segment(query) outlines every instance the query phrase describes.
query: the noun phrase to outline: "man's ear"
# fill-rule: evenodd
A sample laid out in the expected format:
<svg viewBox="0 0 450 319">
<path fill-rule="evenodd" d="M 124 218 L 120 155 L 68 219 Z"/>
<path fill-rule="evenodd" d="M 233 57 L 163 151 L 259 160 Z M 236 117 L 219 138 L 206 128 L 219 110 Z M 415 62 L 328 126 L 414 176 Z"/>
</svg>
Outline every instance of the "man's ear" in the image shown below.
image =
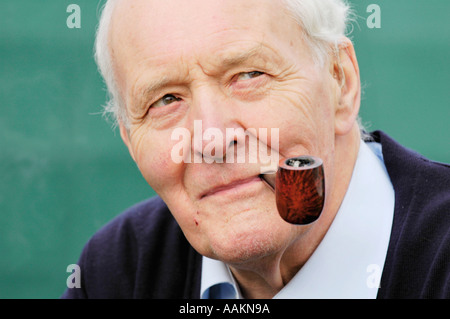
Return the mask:
<svg viewBox="0 0 450 319">
<path fill-rule="evenodd" d="M 337 82 L 337 93 L 335 115 L 335 135 L 345 135 L 351 130 L 356 122 L 360 106 L 361 88 L 359 68 L 355 52 L 353 45 L 349 39 L 347 37 L 339 46 L 334 58 L 331 61 L 330 71 Z"/>
<path fill-rule="evenodd" d="M 124 143 L 127 147 L 131 156 L 132 157 L 134 161 L 136 161 L 135 158 L 133 150 L 131 146 L 129 131 L 126 127 L 122 122 L 119 122 L 120 134 L 122 139 Z"/>
</svg>

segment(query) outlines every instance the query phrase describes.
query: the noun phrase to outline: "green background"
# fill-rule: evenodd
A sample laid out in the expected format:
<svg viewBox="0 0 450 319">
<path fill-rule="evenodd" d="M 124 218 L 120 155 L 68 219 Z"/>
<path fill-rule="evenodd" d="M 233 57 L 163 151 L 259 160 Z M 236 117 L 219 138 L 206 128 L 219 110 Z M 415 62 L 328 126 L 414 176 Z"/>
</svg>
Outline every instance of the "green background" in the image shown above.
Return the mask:
<svg viewBox="0 0 450 319">
<path fill-rule="evenodd" d="M 59 298 L 66 286 L 67 266 L 76 263 L 83 246 L 96 230 L 129 206 L 154 194 L 144 181 L 121 141 L 118 131 L 113 131 L 100 114 L 106 93 L 92 57 L 94 36 L 100 5 L 97 0 L 42 0 L 1 0 L 0 5 L 0 289 L 0 298 Z M 450 2 L 439 0 L 355 1 L 355 9 L 360 17 L 351 35 L 355 43 L 360 66 L 364 91 L 361 113 L 364 123 L 369 125 L 369 129 L 382 129 L 403 144 L 437 161 L 450 162 Z M 366 7 L 373 2 L 381 7 L 381 29 L 369 29 L 366 24 Z M 70 29 L 66 26 L 67 6 L 73 2 L 81 7 L 81 29 Z"/>
</svg>

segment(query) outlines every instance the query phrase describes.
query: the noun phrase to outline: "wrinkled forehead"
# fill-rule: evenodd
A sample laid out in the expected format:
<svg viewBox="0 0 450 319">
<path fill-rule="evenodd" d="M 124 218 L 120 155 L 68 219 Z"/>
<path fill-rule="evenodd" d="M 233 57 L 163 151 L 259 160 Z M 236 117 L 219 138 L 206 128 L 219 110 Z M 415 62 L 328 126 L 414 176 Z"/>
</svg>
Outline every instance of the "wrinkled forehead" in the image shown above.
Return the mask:
<svg viewBox="0 0 450 319">
<path fill-rule="evenodd" d="M 213 22 L 217 24 L 228 22 L 237 23 L 243 19 L 254 22 L 261 21 L 275 21 L 281 16 L 276 13 L 284 13 L 284 7 L 281 0 L 218 0 L 214 1 L 210 0 L 135 0 L 131 1 L 127 0 L 112 0 L 115 8 L 113 20 L 117 21 L 122 21 L 121 28 L 127 25 L 139 27 L 143 26 L 163 31 L 170 31 L 174 29 L 186 28 L 191 26 L 202 25 L 208 25 Z M 279 23 L 283 23 L 282 19 Z"/>
<path fill-rule="evenodd" d="M 178 50 L 185 45 L 194 44 L 198 47 L 205 45 L 216 39 L 220 40 L 222 35 L 235 33 L 236 40 L 240 37 L 245 41 L 257 34 L 284 32 L 283 25 L 286 21 L 287 14 L 280 0 L 226 0 L 222 1 L 200 0 L 138 0 L 132 1 L 118 0 L 111 21 L 110 45 L 114 56 L 125 55 L 124 58 L 129 58 L 127 50 L 132 51 L 136 54 L 169 54 Z"/>
</svg>

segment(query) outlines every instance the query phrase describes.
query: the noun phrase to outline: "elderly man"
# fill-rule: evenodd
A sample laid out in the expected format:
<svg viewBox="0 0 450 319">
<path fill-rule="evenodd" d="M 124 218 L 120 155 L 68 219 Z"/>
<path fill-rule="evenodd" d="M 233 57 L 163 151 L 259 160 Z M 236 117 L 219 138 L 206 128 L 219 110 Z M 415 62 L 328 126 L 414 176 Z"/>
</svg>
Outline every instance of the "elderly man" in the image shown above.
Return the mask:
<svg viewBox="0 0 450 319">
<path fill-rule="evenodd" d="M 399 145 L 382 132 L 366 133 L 357 125 L 361 91 L 358 64 L 352 42 L 344 35 L 350 12 L 342 0 L 231 0 L 221 1 L 199 0 L 110 0 L 104 9 L 97 36 L 97 60 L 111 94 L 109 109 L 116 117 L 122 138 L 143 176 L 159 196 L 138 204 L 116 218 L 97 233 L 87 244 L 80 258 L 82 287 L 68 289 L 62 297 L 69 298 L 442 298 L 450 297 L 450 166 L 429 161 Z M 307 154 L 322 158 L 325 175 L 325 203 L 319 220 L 306 225 L 289 224 L 279 216 L 273 191 L 261 180 L 262 161 L 226 161 L 228 157 L 236 158 L 239 147 L 249 154 L 246 140 L 226 133 L 226 129 L 243 130 L 255 128 L 253 137 L 282 159 Z M 222 138 L 204 138 L 208 128 L 223 132 Z M 180 141 L 172 134 L 179 128 L 193 135 Z M 185 161 L 174 160 L 174 148 L 180 144 Z M 259 128 L 266 128 L 276 139 L 263 138 Z M 200 131 L 201 141 L 191 137 Z"/>
</svg>

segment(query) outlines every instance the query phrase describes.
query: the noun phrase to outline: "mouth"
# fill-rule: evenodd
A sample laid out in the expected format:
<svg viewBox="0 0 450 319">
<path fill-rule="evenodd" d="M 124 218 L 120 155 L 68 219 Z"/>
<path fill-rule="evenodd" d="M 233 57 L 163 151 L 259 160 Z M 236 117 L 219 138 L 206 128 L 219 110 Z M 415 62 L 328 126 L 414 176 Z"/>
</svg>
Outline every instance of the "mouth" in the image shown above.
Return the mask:
<svg viewBox="0 0 450 319">
<path fill-rule="evenodd" d="M 200 195 L 200 199 L 217 195 L 225 195 L 228 193 L 234 192 L 238 192 L 256 183 L 260 183 L 262 181 L 260 176 L 259 175 L 257 176 L 253 176 L 248 178 L 236 180 L 230 183 L 217 186 L 212 188 L 205 192 Z"/>
</svg>

